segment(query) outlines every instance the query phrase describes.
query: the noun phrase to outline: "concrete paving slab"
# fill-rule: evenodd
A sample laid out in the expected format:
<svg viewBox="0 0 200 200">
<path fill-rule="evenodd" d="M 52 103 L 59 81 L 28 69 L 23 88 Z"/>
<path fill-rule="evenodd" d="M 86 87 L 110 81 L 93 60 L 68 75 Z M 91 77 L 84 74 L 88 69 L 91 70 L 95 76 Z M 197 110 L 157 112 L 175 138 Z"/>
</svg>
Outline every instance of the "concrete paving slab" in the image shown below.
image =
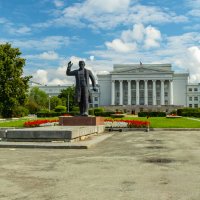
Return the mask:
<svg viewBox="0 0 200 200">
<path fill-rule="evenodd" d="M 64 149 L 39 149 L 5 148 L 0 148 L 0 199 L 5 200 L 80 200 L 133 200 L 200 200 L 200 136 L 199 131 L 160 131 L 148 132 L 134 131 L 122 133 L 117 132 L 110 138 L 102 142 L 94 148 L 75 150 L 77 149 L 62 150 Z"/>
</svg>

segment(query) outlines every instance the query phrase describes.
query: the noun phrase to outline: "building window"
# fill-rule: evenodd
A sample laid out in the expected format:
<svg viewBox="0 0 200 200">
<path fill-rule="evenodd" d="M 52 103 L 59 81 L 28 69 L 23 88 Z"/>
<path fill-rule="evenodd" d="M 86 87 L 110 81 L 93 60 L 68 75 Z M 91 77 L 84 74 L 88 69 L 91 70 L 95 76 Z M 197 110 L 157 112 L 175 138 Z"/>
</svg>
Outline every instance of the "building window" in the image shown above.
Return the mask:
<svg viewBox="0 0 200 200">
<path fill-rule="evenodd" d="M 165 97 L 168 97 L 168 92 L 165 92 Z"/>
<path fill-rule="evenodd" d="M 198 88 L 194 88 L 194 91 L 198 91 Z"/>
<path fill-rule="evenodd" d="M 192 88 L 189 88 L 188 91 L 192 91 Z"/>
<path fill-rule="evenodd" d="M 192 101 L 192 97 L 189 97 L 189 101 Z"/>
<path fill-rule="evenodd" d="M 198 101 L 198 97 L 194 97 L 194 101 Z"/>
<path fill-rule="evenodd" d="M 192 108 L 192 104 L 188 104 L 190 105 L 188 106 Z"/>
<path fill-rule="evenodd" d="M 94 97 L 94 101 L 98 101 L 98 97 Z"/>
<path fill-rule="evenodd" d="M 98 104 L 95 104 L 94 107 L 98 107 Z"/>
<path fill-rule="evenodd" d="M 198 104 L 194 104 L 194 107 L 197 108 L 198 108 Z"/>
</svg>

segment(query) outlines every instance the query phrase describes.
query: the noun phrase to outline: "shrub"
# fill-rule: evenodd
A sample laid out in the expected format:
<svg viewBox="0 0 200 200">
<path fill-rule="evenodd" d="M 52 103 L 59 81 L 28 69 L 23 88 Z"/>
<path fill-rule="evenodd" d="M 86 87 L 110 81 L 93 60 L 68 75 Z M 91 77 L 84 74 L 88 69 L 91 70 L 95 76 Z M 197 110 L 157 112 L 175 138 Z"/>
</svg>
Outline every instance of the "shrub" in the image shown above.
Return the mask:
<svg viewBox="0 0 200 200">
<path fill-rule="evenodd" d="M 63 106 L 59 105 L 57 106 L 56 106 L 54 110 L 56 111 L 54 112 L 61 112 L 59 113 L 63 112 L 66 112 L 66 106 Z"/>
<path fill-rule="evenodd" d="M 95 116 L 110 117 L 112 115 L 110 114 L 115 114 L 115 112 L 109 111 L 106 111 L 102 112 L 97 112 L 96 111 Z"/>
<path fill-rule="evenodd" d="M 16 117 L 23 117 L 28 115 L 29 114 L 29 110 L 26 108 L 22 106 L 17 106 L 19 107 L 15 107 L 13 111 L 13 116 Z"/>
<path fill-rule="evenodd" d="M 96 115 L 96 113 L 103 112 L 104 112 L 104 108 L 100 107 L 92 109 L 94 110 L 94 115 Z"/>
<path fill-rule="evenodd" d="M 41 111 L 37 113 L 37 117 L 57 117 L 65 114 L 65 112 L 61 112 L 49 111 L 51 112 L 47 111 L 49 112 L 43 111 Z"/>
<path fill-rule="evenodd" d="M 177 111 L 177 115 L 181 116 L 194 117 L 200 117 L 200 109 L 196 108 L 184 108 L 182 109 L 178 109 Z"/>
<path fill-rule="evenodd" d="M 139 112 L 138 115 L 138 117 L 166 117 L 166 113 L 164 112 Z"/>
<path fill-rule="evenodd" d="M 93 115 L 94 117 L 94 109 L 90 109 L 89 111 L 89 115 Z"/>
</svg>

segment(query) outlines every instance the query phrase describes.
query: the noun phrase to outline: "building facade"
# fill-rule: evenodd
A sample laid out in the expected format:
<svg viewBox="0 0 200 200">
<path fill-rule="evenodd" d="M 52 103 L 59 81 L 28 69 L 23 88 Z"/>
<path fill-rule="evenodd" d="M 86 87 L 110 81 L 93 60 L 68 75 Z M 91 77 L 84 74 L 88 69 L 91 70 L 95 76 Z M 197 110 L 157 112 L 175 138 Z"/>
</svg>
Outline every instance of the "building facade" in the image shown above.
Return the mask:
<svg viewBox="0 0 200 200">
<path fill-rule="evenodd" d="M 187 107 L 196 108 L 200 108 L 200 83 L 196 84 L 188 84 L 187 87 Z"/>
<path fill-rule="evenodd" d="M 171 64 L 139 64 L 115 64 L 113 70 L 108 74 L 97 74 L 100 91 L 100 106 L 114 106 L 123 105 L 132 106 L 130 105 L 138 106 L 142 105 L 147 106 L 175 105 L 187 106 L 187 89 L 189 73 L 175 73 L 172 69 Z"/>
</svg>

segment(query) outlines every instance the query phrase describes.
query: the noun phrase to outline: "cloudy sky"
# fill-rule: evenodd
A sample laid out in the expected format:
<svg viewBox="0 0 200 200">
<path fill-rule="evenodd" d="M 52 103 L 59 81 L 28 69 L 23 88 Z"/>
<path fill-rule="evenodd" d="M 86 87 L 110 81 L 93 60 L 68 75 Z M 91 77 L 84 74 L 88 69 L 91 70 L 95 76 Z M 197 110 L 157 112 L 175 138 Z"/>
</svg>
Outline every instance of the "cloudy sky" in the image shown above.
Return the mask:
<svg viewBox="0 0 200 200">
<path fill-rule="evenodd" d="M 165 0 L 62 0 L 0 0 L 0 43 L 10 42 L 15 47 L 19 47 L 22 53 L 22 57 L 26 58 L 26 65 L 24 71 L 24 75 L 33 75 L 33 80 L 45 84 L 58 84 L 62 85 L 70 83 L 74 80 L 65 75 L 67 63 L 71 60 L 74 64 L 72 69 L 76 68 L 79 60 L 85 60 L 87 68 L 91 69 L 95 74 L 100 73 L 105 73 L 112 70 L 113 64 L 128 63 L 146 63 L 171 63 L 175 72 L 190 72 L 190 82 L 200 82 L 200 0 L 177 0 L 175 1 Z"/>
</svg>

